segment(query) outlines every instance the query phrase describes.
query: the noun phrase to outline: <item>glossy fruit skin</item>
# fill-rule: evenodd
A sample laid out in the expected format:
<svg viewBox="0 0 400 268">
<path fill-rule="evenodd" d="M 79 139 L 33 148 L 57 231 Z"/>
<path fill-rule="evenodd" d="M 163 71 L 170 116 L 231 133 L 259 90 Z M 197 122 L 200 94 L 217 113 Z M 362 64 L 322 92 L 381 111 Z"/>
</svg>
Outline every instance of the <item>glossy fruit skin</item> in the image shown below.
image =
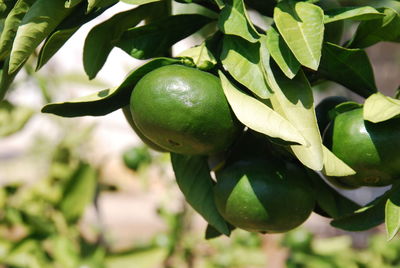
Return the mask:
<svg viewBox="0 0 400 268">
<path fill-rule="evenodd" d="M 333 177 L 338 181 L 346 185 L 355 186 L 385 186 L 393 183 L 400 178 L 400 119 L 393 119 L 379 123 L 373 123 L 363 120 L 363 109 L 359 108 L 338 115 L 327 131 L 324 137 L 324 142 L 332 152 L 357 172 L 355 175 L 343 177 Z"/>
<path fill-rule="evenodd" d="M 188 155 L 207 155 L 217 153 L 225 150 L 231 145 L 243 128 L 231 110 L 223 92 L 219 79 L 215 75 L 192 68 L 180 65 L 169 65 L 157 69 L 144 76 L 136 85 L 131 95 L 130 104 L 131 115 L 135 124 L 141 133 L 158 146 L 168 151 Z"/>
<path fill-rule="evenodd" d="M 216 174 L 217 182 L 214 188 L 214 197 L 216 204 L 218 210 L 227 222 L 239 228 L 249 231 L 268 233 L 279 233 L 288 231 L 302 224 L 310 215 L 315 205 L 315 199 L 307 176 L 301 167 L 279 161 L 268 160 L 260 158 L 248 158 L 236 162 L 224 168 Z"/>
</svg>

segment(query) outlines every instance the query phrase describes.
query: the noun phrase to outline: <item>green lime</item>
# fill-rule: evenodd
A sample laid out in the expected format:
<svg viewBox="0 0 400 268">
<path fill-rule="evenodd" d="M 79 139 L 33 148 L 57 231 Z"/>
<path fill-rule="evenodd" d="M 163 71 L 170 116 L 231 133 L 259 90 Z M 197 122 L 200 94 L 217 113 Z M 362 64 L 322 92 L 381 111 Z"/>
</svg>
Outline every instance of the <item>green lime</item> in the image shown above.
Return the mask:
<svg viewBox="0 0 400 268">
<path fill-rule="evenodd" d="M 333 153 L 356 171 L 355 175 L 343 177 L 333 177 L 338 181 L 346 185 L 353 186 L 381 186 L 390 185 L 400 178 L 400 119 L 397 118 L 378 123 L 373 123 L 363 120 L 363 109 L 359 108 L 337 115 L 334 121 L 325 133 L 324 142 Z"/>
<path fill-rule="evenodd" d="M 310 215 L 315 205 L 315 200 L 306 173 L 302 167 L 293 165 L 285 162 L 261 158 L 260 157 L 243 159 L 231 164 L 220 171 L 216 173 L 217 182 L 214 188 L 214 196 L 218 211 L 224 217 L 226 221 L 235 226 L 250 231 L 269 233 L 279 233 L 288 231 L 302 224 Z"/>
<path fill-rule="evenodd" d="M 195 155 L 207 155 L 224 151 L 232 144 L 243 128 L 232 112 L 223 92 L 220 81 L 215 75 L 192 68 L 180 65 L 169 65 L 157 69 L 144 76 L 136 85 L 131 95 L 130 104 L 132 118 L 139 131 L 152 142 L 168 151 L 182 154 Z"/>
</svg>

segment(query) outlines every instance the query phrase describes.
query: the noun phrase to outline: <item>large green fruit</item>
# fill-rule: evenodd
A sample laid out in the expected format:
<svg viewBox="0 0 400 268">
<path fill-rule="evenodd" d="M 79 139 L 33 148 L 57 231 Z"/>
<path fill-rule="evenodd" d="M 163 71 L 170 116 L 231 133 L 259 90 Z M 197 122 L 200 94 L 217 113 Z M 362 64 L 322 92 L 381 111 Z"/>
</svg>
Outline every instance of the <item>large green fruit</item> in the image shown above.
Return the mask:
<svg viewBox="0 0 400 268">
<path fill-rule="evenodd" d="M 139 131 L 151 141 L 162 148 L 172 152 L 191 155 L 205 155 L 217 153 L 225 150 L 231 145 L 243 128 L 231 110 L 223 92 L 219 79 L 212 74 L 181 65 L 169 65 L 157 69 L 144 76 L 137 84 L 132 93 L 130 101 L 130 107 L 133 120 Z"/>
<path fill-rule="evenodd" d="M 244 159 L 231 164 L 220 171 L 216 173 L 217 182 L 214 188 L 214 196 L 218 211 L 224 217 L 226 221 L 235 226 L 250 231 L 269 233 L 279 233 L 288 231 L 302 224 L 310 215 L 315 205 L 315 201 L 312 190 L 309 185 L 310 182 L 307 177 L 303 168 L 285 162 L 256 157 Z"/>
<path fill-rule="evenodd" d="M 332 152 L 357 172 L 355 175 L 343 177 L 333 177 L 338 181 L 346 185 L 355 186 L 381 186 L 390 185 L 400 178 L 400 119 L 393 119 L 379 123 L 373 123 L 363 120 L 363 109 L 359 108 L 338 115 L 326 132 L 324 138 L 324 142 Z"/>
</svg>

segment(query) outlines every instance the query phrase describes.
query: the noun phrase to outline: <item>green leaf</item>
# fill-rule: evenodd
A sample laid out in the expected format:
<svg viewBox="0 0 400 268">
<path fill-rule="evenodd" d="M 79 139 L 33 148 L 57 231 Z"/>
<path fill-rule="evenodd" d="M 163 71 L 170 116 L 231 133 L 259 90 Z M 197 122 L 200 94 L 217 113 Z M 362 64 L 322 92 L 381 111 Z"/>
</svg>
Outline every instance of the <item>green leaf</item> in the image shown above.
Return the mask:
<svg viewBox="0 0 400 268">
<path fill-rule="evenodd" d="M 36 0 L 22 20 L 15 37 L 11 52 L 11 56 L 9 68 L 9 72 L 12 73 L 16 71 L 27 59 L 34 51 L 36 48 L 62 21 L 66 17 L 75 9 L 71 8 L 65 8 L 64 6 L 65 0 Z"/>
<path fill-rule="evenodd" d="M 96 8 L 102 8 L 110 6 L 118 2 L 118 0 L 88 0 L 87 13 L 88 13 L 95 9 Z"/>
<path fill-rule="evenodd" d="M 229 236 L 230 232 L 229 228 L 227 224 L 219 213 L 216 207 L 213 196 L 213 182 L 207 162 L 207 158 L 202 156 L 190 156 L 171 153 L 171 160 L 177 183 L 180 189 L 185 197 L 187 202 L 211 225 L 219 232 Z"/>
<path fill-rule="evenodd" d="M 71 101 L 59 103 L 51 103 L 46 105 L 42 108 L 42 112 L 49 113 L 65 117 L 70 117 L 85 116 L 89 115 L 94 116 L 101 116 L 112 112 L 129 104 L 130 96 L 133 89 L 138 81 L 146 74 L 160 67 L 172 64 L 179 64 L 181 61 L 177 59 L 163 58 L 157 58 L 143 65 L 129 74 L 122 84 L 116 88 L 112 89 L 106 89 L 91 95 L 79 98 Z"/>
<path fill-rule="evenodd" d="M 373 20 L 369 21 L 365 21 L 361 22 L 348 46 L 352 48 L 364 48 L 375 44 L 382 41 L 391 42 L 400 42 L 400 16 L 397 11 L 390 8 L 386 8 L 382 10 L 378 9 L 386 15 L 380 19 Z"/>
<path fill-rule="evenodd" d="M 28 10 L 35 0 L 18 0 L 17 2 L 6 18 L 4 24 L 1 34 L 0 39 L 0 59 L 5 59 L 10 54 L 13 42 L 18 28 L 23 18 Z"/>
<path fill-rule="evenodd" d="M 315 193 L 316 200 L 319 207 L 331 217 L 335 219 L 336 218 L 342 217 L 352 213 L 361 207 L 351 200 L 343 196 L 335 190 L 328 185 L 318 174 L 308 169 L 308 174 L 312 182 Z"/>
<path fill-rule="evenodd" d="M 385 210 L 385 220 L 387 235 L 387 240 L 389 240 L 393 239 L 395 235 L 399 232 L 400 228 L 400 189 L 395 189 L 391 194 L 386 203 Z"/>
<path fill-rule="evenodd" d="M 239 121 L 251 129 L 269 136 L 282 139 L 287 141 L 305 145 L 307 142 L 299 132 L 290 122 L 266 105 L 254 98 L 243 93 L 230 83 L 230 81 L 220 72 L 221 83 L 226 97 L 232 109 Z"/>
<path fill-rule="evenodd" d="M 160 0 L 121 0 L 119 1 L 134 5 L 143 5 L 149 3 L 162 1 Z"/>
<path fill-rule="evenodd" d="M 160 267 L 168 256 L 168 247 L 161 247 L 155 248 L 153 247 L 148 249 L 133 251 L 129 253 L 116 254 L 112 254 L 108 253 L 105 260 L 105 268 L 111 268 L 132 267 L 132 263 L 136 267 L 145 268 L 149 268 Z"/>
<path fill-rule="evenodd" d="M 366 98 L 377 91 L 373 71 L 368 56 L 364 50 L 358 49 L 349 49 L 330 43 L 324 43 L 321 62 L 318 72 L 325 78 L 336 82 L 346 87 L 352 91 Z"/>
<path fill-rule="evenodd" d="M 324 31 L 324 17 L 323 10 L 319 7 L 310 3 L 304 2 L 298 2 L 291 0 L 279 2 L 274 11 L 274 20 L 279 31 L 285 41 L 299 62 L 310 69 L 317 70 L 319 65 Z"/>
<path fill-rule="evenodd" d="M 369 20 L 381 18 L 384 15 L 374 8 L 369 6 L 364 6 L 360 7 L 344 7 L 332 9 L 325 11 L 324 23 L 327 24 L 335 21 L 351 19 L 352 20 Z"/>
<path fill-rule="evenodd" d="M 214 56 L 211 52 L 207 47 L 205 42 L 204 41 L 201 45 L 190 48 L 184 51 L 180 54 L 179 53 L 178 57 L 187 57 L 191 58 L 193 62 L 198 69 L 204 70 L 208 70 L 214 67 L 217 63 L 217 61 Z"/>
<path fill-rule="evenodd" d="M 223 49 L 221 55 L 221 60 L 225 68 L 236 80 L 258 96 L 264 99 L 269 97 L 271 93 L 268 88 L 265 81 L 260 56 L 260 47 L 259 43 L 251 43 L 241 38 L 233 36 L 225 36 L 223 42 Z"/>
<path fill-rule="evenodd" d="M 56 235 L 49 240 L 49 244 L 51 245 L 51 249 L 50 254 L 57 264 L 64 268 L 73 268 L 78 267 L 79 253 L 76 242 L 70 239 L 66 236 Z"/>
<path fill-rule="evenodd" d="M 94 78 L 103 66 L 109 54 L 126 30 L 137 25 L 141 21 L 147 17 L 151 11 L 151 4 L 150 4 L 116 14 L 116 15 L 92 28 L 88 34 L 85 41 L 83 55 L 83 63 L 85 71 L 90 79 Z"/>
<path fill-rule="evenodd" d="M 339 218 L 331 222 L 331 225 L 337 228 L 349 231 L 362 231 L 370 229 L 378 225 L 383 223 L 385 219 L 385 209 L 387 200 L 391 197 L 392 193 L 398 193 L 399 189 L 399 185 L 395 185 L 390 190 L 367 205 L 363 207 L 351 214 L 344 217 Z"/>
<path fill-rule="evenodd" d="M 323 166 L 322 173 L 327 176 L 348 176 L 356 174 L 356 172 L 339 158 L 334 155 L 329 149 L 324 146 L 323 147 Z"/>
<path fill-rule="evenodd" d="M 181 40 L 201 29 L 204 26 L 212 21 L 210 18 L 197 14 L 183 14 L 179 15 L 171 16 L 153 22 L 149 24 L 126 31 L 116 45 L 130 55 L 138 59 L 148 59 L 154 57 L 167 55 L 172 45 Z"/>
<path fill-rule="evenodd" d="M 71 37 L 79 30 L 82 25 L 98 16 L 103 13 L 106 9 L 101 9 L 86 15 L 86 9 L 85 5 L 81 5 L 56 28 L 46 39 L 43 45 L 40 50 L 37 62 L 36 71 L 46 64 L 51 58 L 69 39 Z"/>
<path fill-rule="evenodd" d="M 274 27 L 270 27 L 267 32 L 266 38 L 262 38 L 260 42 L 266 42 L 266 47 L 272 57 L 283 72 L 288 77 L 292 79 L 297 73 L 300 68 L 300 64 L 295 57 L 283 39 L 276 30 Z"/>
<path fill-rule="evenodd" d="M 224 33 L 228 35 L 235 35 L 239 37 L 243 38 L 250 42 L 257 42 L 259 36 L 257 32 L 249 19 L 244 5 L 243 0 L 225 0 L 225 5 L 222 9 L 219 18 L 218 25 L 220 30 Z"/>
<path fill-rule="evenodd" d="M 16 76 L 22 68 L 23 66 L 23 64 L 16 70 L 12 73 L 9 73 L 8 70 L 9 62 L 10 58 L 8 57 L 7 57 L 4 62 L 4 65 L 1 71 L 0 91 L 0 100 L 1 102 L 4 98 L 10 86 L 14 80 Z"/>
<path fill-rule="evenodd" d="M 81 162 L 76 170 L 69 180 L 65 188 L 63 193 L 63 197 L 60 202 L 59 206 L 65 217 L 69 222 L 74 222 L 80 218 L 88 204 L 91 203 L 94 199 L 97 183 L 97 177 L 98 175 L 96 170 L 88 164 Z"/>
<path fill-rule="evenodd" d="M 373 94 L 365 100 L 363 114 L 364 119 L 374 123 L 382 122 L 392 118 L 400 114 L 400 100 L 388 97 L 379 92 L 374 94 Z"/>
<path fill-rule="evenodd" d="M 22 106 L 15 106 L 5 100 L 0 102 L 0 137 L 8 136 L 17 132 L 23 128 L 35 112 L 30 108 Z"/>
<path fill-rule="evenodd" d="M 266 73 L 265 75 L 268 83 L 274 93 L 270 99 L 274 110 L 280 114 L 295 126 L 298 131 L 305 137 L 309 143 L 307 146 L 297 145 L 291 145 L 291 149 L 298 159 L 306 166 L 314 170 L 320 171 L 323 167 L 323 154 L 322 141 L 318 127 L 315 113 L 313 96 L 310 84 L 301 69 L 293 79 L 288 78 L 277 68 L 272 69 L 270 65 L 270 58 L 267 50 L 263 50 L 262 55 L 263 63 Z"/>
</svg>

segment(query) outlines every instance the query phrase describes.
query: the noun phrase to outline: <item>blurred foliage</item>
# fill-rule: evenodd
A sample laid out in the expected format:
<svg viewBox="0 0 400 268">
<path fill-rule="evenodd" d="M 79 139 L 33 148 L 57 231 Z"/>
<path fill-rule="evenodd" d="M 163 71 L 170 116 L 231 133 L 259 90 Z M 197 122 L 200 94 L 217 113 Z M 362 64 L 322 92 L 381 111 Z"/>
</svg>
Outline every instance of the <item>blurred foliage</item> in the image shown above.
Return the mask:
<svg viewBox="0 0 400 268">
<path fill-rule="evenodd" d="M 347 235 L 325 238 L 319 238 L 304 229 L 298 229 L 286 234 L 282 241 L 282 245 L 286 247 L 291 251 L 286 263 L 288 268 L 338 268 L 342 267 L 351 268 L 374 268 L 378 267 L 387 268 L 400 266 L 400 240 L 387 241 L 385 235 L 380 233 L 371 235 L 365 248 L 361 249 L 354 249 L 352 245 L 352 241 L 351 237 Z"/>
</svg>

